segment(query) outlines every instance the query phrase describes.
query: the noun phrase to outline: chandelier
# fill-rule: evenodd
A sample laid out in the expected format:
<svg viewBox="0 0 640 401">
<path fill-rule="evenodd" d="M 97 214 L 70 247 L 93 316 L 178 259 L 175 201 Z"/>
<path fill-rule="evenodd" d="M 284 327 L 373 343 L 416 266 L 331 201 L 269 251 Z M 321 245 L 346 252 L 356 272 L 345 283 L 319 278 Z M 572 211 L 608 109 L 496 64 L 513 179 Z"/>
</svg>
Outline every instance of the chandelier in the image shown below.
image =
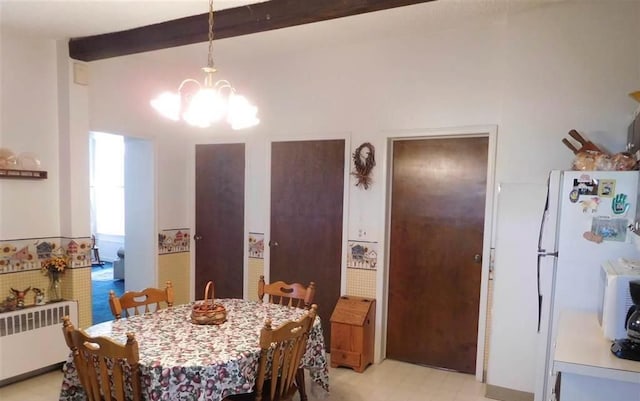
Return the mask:
<svg viewBox="0 0 640 401">
<path fill-rule="evenodd" d="M 212 51 L 213 47 L 213 0 L 209 0 L 208 31 L 208 39 L 209 43 L 207 67 L 202 68 L 205 74 L 203 85 L 195 79 L 185 79 L 179 86 L 177 92 L 165 92 L 159 95 L 150 102 L 152 107 L 162 115 L 174 121 L 182 120 L 191 125 L 204 128 L 225 118 L 234 130 L 252 127 L 259 123 L 257 116 L 257 107 L 251 105 L 245 97 L 237 94 L 232 85 L 226 80 L 215 80 L 214 75 L 216 71 L 214 67 Z"/>
</svg>

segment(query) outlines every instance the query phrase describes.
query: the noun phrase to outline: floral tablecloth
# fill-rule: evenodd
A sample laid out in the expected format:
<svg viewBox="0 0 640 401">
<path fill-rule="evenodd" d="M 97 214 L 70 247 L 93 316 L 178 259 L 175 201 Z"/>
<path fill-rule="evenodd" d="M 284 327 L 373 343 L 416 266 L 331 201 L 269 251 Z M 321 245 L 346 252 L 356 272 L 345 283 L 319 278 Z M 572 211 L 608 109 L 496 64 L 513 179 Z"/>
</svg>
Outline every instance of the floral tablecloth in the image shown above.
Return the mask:
<svg viewBox="0 0 640 401">
<path fill-rule="evenodd" d="M 147 314 L 94 325 L 86 330 L 91 336 L 106 336 L 124 344 L 128 332 L 134 332 L 139 345 L 143 398 L 147 400 L 160 400 L 219 401 L 229 395 L 251 392 L 255 383 L 260 353 L 259 342 L 260 331 L 266 319 L 270 319 L 274 328 L 286 321 L 299 318 L 306 312 L 301 309 L 237 299 L 216 299 L 216 303 L 222 303 L 227 311 L 227 321 L 221 325 L 195 325 L 190 322 L 191 304 L 182 305 Z M 319 316 L 311 331 L 302 364 L 308 371 L 313 381 L 328 391 L 328 373 L 324 341 Z M 63 367 L 64 374 L 60 397 L 60 401 L 72 401 L 87 400 L 70 357 Z"/>
</svg>

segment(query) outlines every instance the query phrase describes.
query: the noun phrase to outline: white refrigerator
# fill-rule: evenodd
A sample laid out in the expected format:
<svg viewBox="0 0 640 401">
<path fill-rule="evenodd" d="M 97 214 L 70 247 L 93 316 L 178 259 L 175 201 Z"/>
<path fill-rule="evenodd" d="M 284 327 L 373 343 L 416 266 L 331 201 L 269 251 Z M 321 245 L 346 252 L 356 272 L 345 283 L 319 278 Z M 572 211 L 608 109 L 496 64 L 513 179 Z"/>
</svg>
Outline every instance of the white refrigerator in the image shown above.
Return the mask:
<svg viewBox="0 0 640 401">
<path fill-rule="evenodd" d="M 635 222 L 638 199 L 639 171 L 552 171 L 549 175 L 547 201 L 541 225 L 538 247 L 537 279 L 538 293 L 538 347 L 536 369 L 535 401 L 547 401 L 554 400 L 552 392 L 556 380 L 552 372 L 558 317 L 562 309 L 579 309 L 597 313 L 600 301 L 598 294 L 601 265 L 608 260 L 621 258 L 638 259 L 640 255 L 632 241 L 628 227 Z"/>
</svg>

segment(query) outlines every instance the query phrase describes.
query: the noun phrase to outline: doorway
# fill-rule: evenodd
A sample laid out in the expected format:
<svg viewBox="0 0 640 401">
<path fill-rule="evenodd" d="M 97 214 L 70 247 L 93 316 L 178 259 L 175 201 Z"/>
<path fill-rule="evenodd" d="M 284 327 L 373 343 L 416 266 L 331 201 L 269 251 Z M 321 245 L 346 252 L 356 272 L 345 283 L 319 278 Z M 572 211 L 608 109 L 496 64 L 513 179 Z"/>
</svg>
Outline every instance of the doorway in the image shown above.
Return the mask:
<svg viewBox="0 0 640 401">
<path fill-rule="evenodd" d="M 482 256 L 486 250 L 484 229 L 487 194 L 489 138 L 485 136 L 469 137 L 438 137 L 394 140 L 391 144 L 390 162 L 389 258 L 386 357 L 418 364 L 477 374 L 478 335 L 483 268 Z"/>
<path fill-rule="evenodd" d="M 89 136 L 90 152 L 90 180 L 91 232 L 95 235 L 101 261 L 106 262 L 103 269 L 97 268 L 96 282 L 92 287 L 93 323 L 112 319 L 108 305 L 108 293 L 111 288 L 119 295 L 126 290 L 137 290 L 157 285 L 156 257 L 157 251 L 156 243 L 157 233 L 155 222 L 155 149 L 152 141 L 107 133 L 91 132 Z M 110 262 L 122 262 L 119 266 L 122 270 L 115 274 Z M 127 265 L 137 267 L 126 269 Z"/>
<path fill-rule="evenodd" d="M 124 278 L 114 272 L 114 264 L 118 259 L 117 254 L 118 250 L 124 247 L 124 149 L 124 136 L 98 132 L 91 132 L 89 136 L 90 174 L 90 216 L 92 240 L 91 259 L 92 316 L 94 324 L 113 319 L 107 302 L 110 290 L 114 291 L 118 296 L 124 292 Z"/>
</svg>

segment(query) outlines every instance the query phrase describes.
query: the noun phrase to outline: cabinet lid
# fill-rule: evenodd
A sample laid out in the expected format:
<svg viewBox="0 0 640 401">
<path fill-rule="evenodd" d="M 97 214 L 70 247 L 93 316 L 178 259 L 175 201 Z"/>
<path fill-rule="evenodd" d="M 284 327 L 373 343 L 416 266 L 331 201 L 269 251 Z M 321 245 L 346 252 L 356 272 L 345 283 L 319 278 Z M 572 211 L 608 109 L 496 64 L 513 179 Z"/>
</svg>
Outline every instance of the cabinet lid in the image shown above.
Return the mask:
<svg viewBox="0 0 640 401">
<path fill-rule="evenodd" d="M 363 326 L 366 318 L 369 312 L 375 305 L 375 300 L 367 298 L 350 296 L 344 296 L 339 299 L 335 308 L 331 316 L 330 321 L 336 323 L 340 323 Z"/>
</svg>

